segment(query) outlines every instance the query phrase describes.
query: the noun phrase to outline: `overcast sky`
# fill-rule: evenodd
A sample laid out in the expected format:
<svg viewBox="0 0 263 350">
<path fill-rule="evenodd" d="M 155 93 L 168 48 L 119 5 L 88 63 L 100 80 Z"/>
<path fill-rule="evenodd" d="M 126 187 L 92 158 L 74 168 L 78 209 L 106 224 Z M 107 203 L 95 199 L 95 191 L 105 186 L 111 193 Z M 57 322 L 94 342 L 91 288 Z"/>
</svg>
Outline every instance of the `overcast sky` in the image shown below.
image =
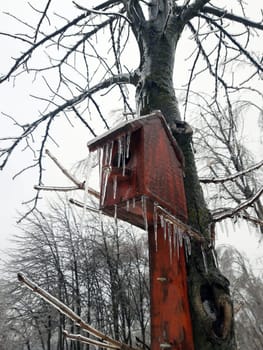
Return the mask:
<svg viewBox="0 0 263 350">
<path fill-rule="evenodd" d="M 9 245 L 8 239 L 17 232 L 16 220 L 19 216 L 16 211 L 24 212 L 24 207 L 20 204 L 34 196 L 33 186 L 35 183 L 34 172 L 29 172 L 18 177 L 14 181 L 12 178 L 18 171 L 22 169 L 27 160 L 27 155 L 23 153 L 15 153 L 4 172 L 0 172 L 0 218 L 1 222 L 0 241 L 0 249 L 5 250 Z M 28 97 L 28 93 L 32 87 L 30 79 L 25 78 L 21 81 L 17 80 L 15 88 L 8 84 L 0 85 L 0 111 L 19 116 L 22 120 L 24 116 L 33 115 L 38 111 L 37 104 L 32 102 Z M 56 156 L 63 160 L 63 164 L 69 168 L 77 161 L 84 158 L 87 153 L 86 143 L 90 137 L 86 130 L 76 128 L 66 132 L 62 125 L 61 132 L 58 136 L 60 140 L 60 148 L 56 150 Z M 232 226 L 228 225 L 229 234 L 221 230 L 217 244 L 219 245 L 229 243 L 243 251 L 251 258 L 255 259 L 261 256 L 262 245 L 259 249 L 259 235 L 254 231 L 249 233 L 246 225 L 236 226 L 236 231 L 232 231 Z M 1 58 L 1 73 L 4 73 L 10 64 L 10 58 L 17 49 L 12 47 L 6 39 L 0 36 Z M 10 0 L 1 4 L 1 11 L 15 12 L 24 18 L 27 16 L 27 8 L 24 1 Z M 51 162 L 49 164 L 47 180 L 50 185 L 61 184 L 63 177 Z M 15 22 L 8 19 L 1 12 L 0 17 L 0 32 L 9 31 L 14 33 L 14 28 L 8 28 L 11 24 L 15 26 Z M 1 118 L 1 134 L 9 135 L 8 124 Z M 259 144 L 257 137 L 251 140 L 251 145 L 256 151 Z M 69 1 L 63 1 L 63 6 L 72 3 Z M 258 158 L 262 157 L 262 152 L 258 151 Z"/>
</svg>

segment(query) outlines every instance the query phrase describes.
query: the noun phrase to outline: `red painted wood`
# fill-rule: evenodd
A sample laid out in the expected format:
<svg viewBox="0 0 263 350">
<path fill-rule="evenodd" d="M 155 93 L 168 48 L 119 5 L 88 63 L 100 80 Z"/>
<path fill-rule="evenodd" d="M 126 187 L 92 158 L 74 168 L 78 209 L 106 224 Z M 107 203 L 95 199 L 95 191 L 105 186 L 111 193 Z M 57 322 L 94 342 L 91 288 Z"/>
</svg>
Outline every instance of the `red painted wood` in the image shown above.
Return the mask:
<svg viewBox="0 0 263 350">
<path fill-rule="evenodd" d="M 168 239 L 163 232 L 163 228 L 158 226 L 158 240 L 157 249 L 152 226 L 149 230 L 149 249 L 150 281 L 151 317 L 151 350 L 169 349 L 174 350 L 193 350 L 194 348 L 192 333 L 192 329 L 187 291 L 187 280 L 185 260 L 184 247 L 180 247 L 179 256 L 173 250 L 172 261 L 170 255 L 170 248 Z"/>
<path fill-rule="evenodd" d="M 144 224 L 141 207 L 140 199 L 142 195 L 147 196 L 152 203 L 156 201 L 179 218 L 185 221 L 186 206 L 183 179 L 183 158 L 180 150 L 170 132 L 161 114 L 157 113 L 139 119 L 131 121 L 95 140 L 88 145 L 91 151 L 113 141 L 114 145 L 111 165 L 113 168 L 108 180 L 106 194 L 104 202 L 100 204 L 102 210 L 109 215 L 113 216 L 115 211 L 114 205 L 118 204 L 118 217 L 143 228 Z M 116 168 L 116 163 L 118 148 L 118 139 L 125 137 L 129 133 L 131 133 L 130 148 L 130 158 L 126 160 L 125 171 L 125 176 L 123 176 L 122 167 Z M 126 202 L 134 199 L 137 198 L 135 209 L 131 204 L 128 213 L 126 210 Z M 114 178 L 117 177 L 118 189 L 114 199 Z M 105 156 L 102 163 L 104 167 L 110 165 L 105 163 Z M 152 216 L 149 212 L 149 220 L 152 221 Z M 101 193 L 103 189 L 104 184 L 102 183 Z"/>
<path fill-rule="evenodd" d="M 158 237 L 156 246 L 154 227 L 154 203 L 157 202 L 164 208 L 184 222 L 187 220 L 187 211 L 183 178 L 183 157 L 160 112 L 124 124 L 94 140 L 88 144 L 91 151 L 113 142 L 113 151 L 111 164 L 107 164 L 109 156 L 104 156 L 102 163 L 104 169 L 112 168 L 106 186 L 105 199 L 101 198 L 100 206 L 103 212 L 111 216 L 115 215 L 119 218 L 140 227 L 144 228 L 145 224 L 142 196 L 146 196 L 146 204 L 149 239 L 151 309 L 151 350 L 163 349 L 182 350 L 193 350 L 192 330 L 187 291 L 187 279 L 184 248 L 181 246 L 179 257 L 173 252 L 171 261 L 171 245 L 165 236 L 163 228 L 158 223 Z M 119 139 L 125 139 L 130 132 L 130 155 L 125 161 L 125 169 L 116 165 Z M 115 195 L 114 184 L 117 178 L 117 190 Z M 101 194 L 105 185 L 102 181 Z"/>
</svg>

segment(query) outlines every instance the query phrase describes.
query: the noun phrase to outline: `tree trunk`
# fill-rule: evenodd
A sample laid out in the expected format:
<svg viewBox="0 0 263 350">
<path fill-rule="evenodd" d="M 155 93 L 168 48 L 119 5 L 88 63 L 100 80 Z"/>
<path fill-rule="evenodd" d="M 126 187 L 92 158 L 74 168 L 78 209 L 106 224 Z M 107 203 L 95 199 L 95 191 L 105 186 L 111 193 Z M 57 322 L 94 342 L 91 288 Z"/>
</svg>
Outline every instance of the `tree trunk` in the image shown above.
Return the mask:
<svg viewBox="0 0 263 350">
<path fill-rule="evenodd" d="M 187 265 L 188 277 L 188 291 L 190 303 L 195 350 L 236 350 L 233 327 L 233 309 L 229 291 L 229 282 L 220 272 L 216 265 L 213 244 L 211 218 L 204 199 L 202 190 L 198 179 L 192 147 L 192 129 L 188 124 L 181 121 L 180 114 L 173 86 L 173 73 L 175 50 L 181 31 L 179 27 L 175 30 L 160 30 L 160 24 L 153 21 L 148 21 L 143 29 L 143 38 L 140 42 L 141 63 L 138 72 L 140 79 L 136 91 L 137 104 L 139 113 L 143 115 L 156 110 L 161 110 L 164 116 L 184 154 L 185 160 L 185 187 L 188 211 L 189 224 L 207 239 L 207 243 L 202 246 L 198 243 L 192 241 L 192 253 Z"/>
</svg>

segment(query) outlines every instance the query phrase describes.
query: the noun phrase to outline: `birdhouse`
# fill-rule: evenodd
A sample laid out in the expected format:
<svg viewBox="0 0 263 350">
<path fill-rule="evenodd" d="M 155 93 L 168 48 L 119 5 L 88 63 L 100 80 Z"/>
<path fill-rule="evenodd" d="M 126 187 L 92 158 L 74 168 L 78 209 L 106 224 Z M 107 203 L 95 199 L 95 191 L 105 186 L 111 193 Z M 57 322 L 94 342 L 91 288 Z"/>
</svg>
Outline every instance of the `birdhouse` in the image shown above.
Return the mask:
<svg viewBox="0 0 263 350">
<path fill-rule="evenodd" d="M 174 350 L 194 350 L 190 313 L 187 291 L 187 277 L 185 259 L 190 252 L 191 246 L 186 223 L 187 217 L 187 209 L 184 189 L 183 174 L 184 163 L 182 154 L 161 113 L 156 112 L 122 124 L 90 142 L 88 146 L 91 152 L 97 150 L 100 166 L 100 209 L 106 214 L 127 221 L 148 231 L 149 251 L 151 315 L 151 350 L 169 349 Z"/>
<path fill-rule="evenodd" d="M 157 203 L 185 222 L 186 216 L 186 209 L 183 178 L 183 156 L 164 119 L 160 112 L 156 112 L 121 124 L 103 135 L 92 140 L 88 145 L 90 151 L 98 150 L 100 162 L 100 176 L 101 186 L 100 208 L 104 214 L 120 218 L 142 228 L 154 224 L 154 203 Z"/>
</svg>

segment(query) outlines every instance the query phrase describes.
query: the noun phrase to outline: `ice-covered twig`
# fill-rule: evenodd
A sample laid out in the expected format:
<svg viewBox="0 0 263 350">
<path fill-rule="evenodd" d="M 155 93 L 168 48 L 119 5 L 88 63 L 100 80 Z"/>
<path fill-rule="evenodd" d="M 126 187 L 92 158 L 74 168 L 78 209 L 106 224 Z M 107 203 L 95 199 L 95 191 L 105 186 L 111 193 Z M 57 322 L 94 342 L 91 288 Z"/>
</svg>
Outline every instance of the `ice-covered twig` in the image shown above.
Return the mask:
<svg viewBox="0 0 263 350">
<path fill-rule="evenodd" d="M 64 329 L 63 334 L 66 338 L 88 344 L 94 345 L 97 347 L 109 349 L 119 349 L 119 347 L 117 346 L 112 345 L 108 343 L 104 343 L 100 341 L 97 341 L 93 339 L 89 338 L 79 334 L 73 334 L 69 333 L 65 330 Z"/>
<path fill-rule="evenodd" d="M 36 185 L 35 184 L 34 189 L 38 190 L 51 191 L 65 192 L 77 190 L 83 190 L 84 188 L 84 182 L 82 186 L 83 187 L 77 186 L 70 186 L 66 187 L 54 186 L 44 186 Z M 100 196 L 99 192 L 91 188 L 89 188 L 88 191 L 88 193 L 92 195 L 98 199 L 100 198 Z"/>
<path fill-rule="evenodd" d="M 99 213 L 99 210 L 95 208 L 88 205 L 86 205 L 82 202 L 72 198 L 70 198 L 69 201 L 70 203 L 75 205 L 81 208 L 84 208 L 85 206 L 85 209 L 96 213 Z"/>
<path fill-rule="evenodd" d="M 258 163 L 246 169 L 231 175 L 224 177 L 219 177 L 205 178 L 203 177 L 199 178 L 199 181 L 206 184 L 211 183 L 217 184 L 218 183 L 223 183 L 227 181 L 232 181 L 236 178 L 246 174 L 250 172 L 259 169 L 262 165 L 263 167 L 263 160 Z"/>
<path fill-rule="evenodd" d="M 27 287 L 47 302 L 54 307 L 61 313 L 65 315 L 77 324 L 81 328 L 86 331 L 90 333 L 101 340 L 105 341 L 112 345 L 117 349 L 130 350 L 136 350 L 127 345 L 116 340 L 115 340 L 94 328 L 88 324 L 78 315 L 67 306 L 56 298 L 33 282 L 28 278 L 23 275 L 22 273 L 18 273 L 18 277 L 19 281 L 23 283 Z"/>
<path fill-rule="evenodd" d="M 35 184 L 34 189 L 38 190 L 53 191 L 59 191 L 64 192 L 76 190 L 80 190 L 78 189 L 84 190 L 85 188 L 85 182 L 81 182 L 72 175 L 57 159 L 49 150 L 46 150 L 46 153 L 50 158 L 58 167 L 63 173 L 66 177 L 70 179 L 75 185 L 76 186 L 59 187 L 61 186 L 50 186 L 36 185 Z M 88 193 L 92 195 L 98 199 L 100 198 L 100 196 L 99 192 L 89 187 L 88 189 Z"/>
<path fill-rule="evenodd" d="M 231 218 L 243 210 L 250 206 L 262 195 L 263 191 L 263 185 L 254 195 L 247 200 L 242 203 L 236 207 L 232 209 L 229 209 L 220 213 L 214 214 L 213 217 L 213 221 L 215 222 L 223 220 L 227 218 Z"/>
<path fill-rule="evenodd" d="M 124 15 L 118 12 L 109 12 L 96 10 L 94 9 L 86 8 L 78 4 L 74 1 L 73 2 L 73 3 L 78 9 L 86 11 L 88 13 L 96 14 L 98 15 L 115 16 L 115 17 L 118 16 L 122 18 L 128 22 L 130 25 L 131 23 L 131 21 Z"/>
<path fill-rule="evenodd" d="M 58 167 L 63 173 L 66 177 L 70 179 L 76 186 L 78 186 L 83 189 L 84 188 L 83 183 L 78 181 L 72 174 L 70 174 L 68 170 L 63 166 L 61 164 L 54 155 L 53 156 L 49 150 L 46 150 L 46 153 Z"/>
<path fill-rule="evenodd" d="M 34 189 L 38 190 L 51 191 L 65 192 L 77 190 L 83 189 L 78 186 L 70 186 L 66 187 L 54 186 L 48 186 L 36 185 L 35 184 Z"/>
</svg>

